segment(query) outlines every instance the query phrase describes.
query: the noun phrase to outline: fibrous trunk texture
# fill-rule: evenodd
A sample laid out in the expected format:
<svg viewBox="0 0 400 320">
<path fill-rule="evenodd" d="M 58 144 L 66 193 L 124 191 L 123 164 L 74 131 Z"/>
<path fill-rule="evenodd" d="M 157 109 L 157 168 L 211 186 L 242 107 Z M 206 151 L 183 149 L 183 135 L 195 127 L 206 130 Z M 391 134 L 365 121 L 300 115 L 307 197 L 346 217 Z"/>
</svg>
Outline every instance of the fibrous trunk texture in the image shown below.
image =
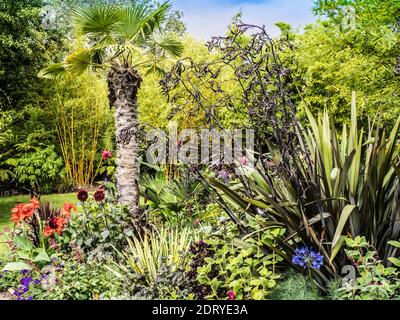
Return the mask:
<svg viewBox="0 0 400 320">
<path fill-rule="evenodd" d="M 114 64 L 111 69 L 108 76 L 109 95 L 110 105 L 116 108 L 115 116 L 116 128 L 117 164 L 116 178 L 118 191 L 119 201 L 122 204 L 127 205 L 131 214 L 136 219 L 135 223 L 139 222 L 141 215 L 139 208 L 139 173 L 140 167 L 139 163 L 138 118 L 138 107 L 137 94 L 141 84 L 142 80 L 138 73 L 132 68 L 125 64 Z"/>
</svg>

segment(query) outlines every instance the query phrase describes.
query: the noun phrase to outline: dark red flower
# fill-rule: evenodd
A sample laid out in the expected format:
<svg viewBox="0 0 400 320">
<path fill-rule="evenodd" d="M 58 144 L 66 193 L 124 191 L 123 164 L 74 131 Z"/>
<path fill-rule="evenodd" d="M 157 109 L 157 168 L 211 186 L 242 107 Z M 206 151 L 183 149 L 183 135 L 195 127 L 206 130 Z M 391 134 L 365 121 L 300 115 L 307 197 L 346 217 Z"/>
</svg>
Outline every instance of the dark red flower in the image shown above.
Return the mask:
<svg viewBox="0 0 400 320">
<path fill-rule="evenodd" d="M 83 190 L 79 190 L 77 194 L 78 201 L 79 199 L 80 201 L 85 202 L 88 198 L 88 193 L 87 191 L 82 189 Z"/>
<path fill-rule="evenodd" d="M 103 150 L 102 153 L 102 160 L 104 161 L 112 157 L 112 152 L 107 150 Z"/>
<path fill-rule="evenodd" d="M 235 295 L 234 291 L 229 291 L 228 294 L 228 300 L 235 300 Z"/>
<path fill-rule="evenodd" d="M 97 189 L 93 195 L 94 200 L 97 202 L 101 202 L 103 201 L 105 197 L 105 193 L 103 189 L 102 188 L 98 188 L 100 189 Z"/>
<path fill-rule="evenodd" d="M 60 235 L 61 235 L 63 230 L 65 227 L 67 223 L 67 220 L 61 217 L 56 217 L 54 218 L 50 218 L 45 227 L 44 234 L 44 236 L 51 236 L 56 232 Z"/>
</svg>

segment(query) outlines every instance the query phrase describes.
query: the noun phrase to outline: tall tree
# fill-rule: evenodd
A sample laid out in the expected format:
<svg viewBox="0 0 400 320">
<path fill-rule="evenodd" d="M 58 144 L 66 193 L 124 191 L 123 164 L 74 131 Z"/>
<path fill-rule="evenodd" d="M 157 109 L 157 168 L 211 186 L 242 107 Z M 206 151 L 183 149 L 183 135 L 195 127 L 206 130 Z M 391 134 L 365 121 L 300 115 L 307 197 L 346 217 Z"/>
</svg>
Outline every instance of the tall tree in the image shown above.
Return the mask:
<svg viewBox="0 0 400 320">
<path fill-rule="evenodd" d="M 135 217 L 139 218 L 139 158 L 138 125 L 138 103 L 137 96 L 142 80 L 138 70 L 145 68 L 146 74 L 150 72 L 163 73 L 163 62 L 169 57 L 179 57 L 183 50 L 183 45 L 171 35 L 162 33 L 160 27 L 171 8 L 171 4 L 167 2 L 154 9 L 141 3 L 137 3 L 124 7 L 119 6 L 99 5 L 77 8 L 74 13 L 74 22 L 77 32 L 88 39 L 86 46 L 77 50 L 67 57 L 63 63 L 52 65 L 40 72 L 41 77 L 53 78 L 68 72 L 76 74 L 81 74 L 87 70 L 97 71 L 106 70 L 108 74 L 109 101 L 111 106 L 115 106 L 117 157 L 117 170 L 116 177 L 120 203 L 128 205 L 131 214 Z"/>
<path fill-rule="evenodd" d="M 50 63 L 55 56 L 62 51 L 63 45 L 62 36 L 58 30 L 47 30 L 42 26 L 41 11 L 45 3 L 41 0 L 0 0 L 0 108 L 6 109 L 15 108 L 19 108 L 32 100 L 33 96 L 40 92 L 40 86 L 41 82 L 37 80 L 37 72 L 42 68 Z"/>
<path fill-rule="evenodd" d="M 292 63 L 291 68 L 300 77 L 305 81 L 301 83 L 301 98 L 298 105 L 307 104 L 311 110 L 328 108 L 334 114 L 337 123 L 349 121 L 351 93 L 353 90 L 357 91 L 357 98 L 358 112 L 362 120 L 366 122 L 378 114 L 383 122 L 393 123 L 397 119 L 395 115 L 399 112 L 400 90 L 400 66 L 396 67 L 400 54 L 400 34 L 399 30 L 400 4 L 398 0 L 321 0 L 315 1 L 314 12 L 320 16 L 319 21 L 306 27 L 305 32 L 296 36 L 293 42 L 295 50 L 287 50 L 286 62 Z"/>
</svg>

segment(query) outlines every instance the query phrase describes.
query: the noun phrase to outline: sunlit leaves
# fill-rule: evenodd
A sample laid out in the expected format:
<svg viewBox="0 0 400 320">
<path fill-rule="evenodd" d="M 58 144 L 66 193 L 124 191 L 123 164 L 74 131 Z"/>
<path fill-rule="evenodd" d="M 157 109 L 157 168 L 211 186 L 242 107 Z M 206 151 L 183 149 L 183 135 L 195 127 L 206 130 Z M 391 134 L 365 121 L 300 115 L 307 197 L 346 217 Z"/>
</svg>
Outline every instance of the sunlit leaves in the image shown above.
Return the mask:
<svg viewBox="0 0 400 320">
<path fill-rule="evenodd" d="M 92 35 L 97 36 L 103 36 L 111 33 L 114 29 L 116 24 L 119 20 L 121 16 L 119 7 L 109 6 L 103 6 L 99 5 L 97 6 L 83 7 L 77 8 L 74 12 L 74 20 L 75 26 L 78 32 L 82 34 Z"/>
</svg>

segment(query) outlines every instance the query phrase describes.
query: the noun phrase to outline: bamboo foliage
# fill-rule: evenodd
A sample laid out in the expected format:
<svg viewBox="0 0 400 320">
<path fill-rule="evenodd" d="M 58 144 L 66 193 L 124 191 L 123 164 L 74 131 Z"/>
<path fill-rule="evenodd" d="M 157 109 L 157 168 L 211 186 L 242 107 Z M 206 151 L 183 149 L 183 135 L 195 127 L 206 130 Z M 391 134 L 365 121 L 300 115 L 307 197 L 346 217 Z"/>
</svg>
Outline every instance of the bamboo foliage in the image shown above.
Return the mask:
<svg viewBox="0 0 400 320">
<path fill-rule="evenodd" d="M 91 74 L 87 74 L 77 77 L 68 76 L 60 80 L 56 80 L 56 92 L 52 107 L 52 112 L 55 122 L 57 135 L 65 165 L 67 179 L 77 187 L 92 185 L 102 161 L 99 155 L 101 150 L 101 134 L 110 123 L 110 114 L 108 107 L 107 88 L 102 80 Z"/>
</svg>

